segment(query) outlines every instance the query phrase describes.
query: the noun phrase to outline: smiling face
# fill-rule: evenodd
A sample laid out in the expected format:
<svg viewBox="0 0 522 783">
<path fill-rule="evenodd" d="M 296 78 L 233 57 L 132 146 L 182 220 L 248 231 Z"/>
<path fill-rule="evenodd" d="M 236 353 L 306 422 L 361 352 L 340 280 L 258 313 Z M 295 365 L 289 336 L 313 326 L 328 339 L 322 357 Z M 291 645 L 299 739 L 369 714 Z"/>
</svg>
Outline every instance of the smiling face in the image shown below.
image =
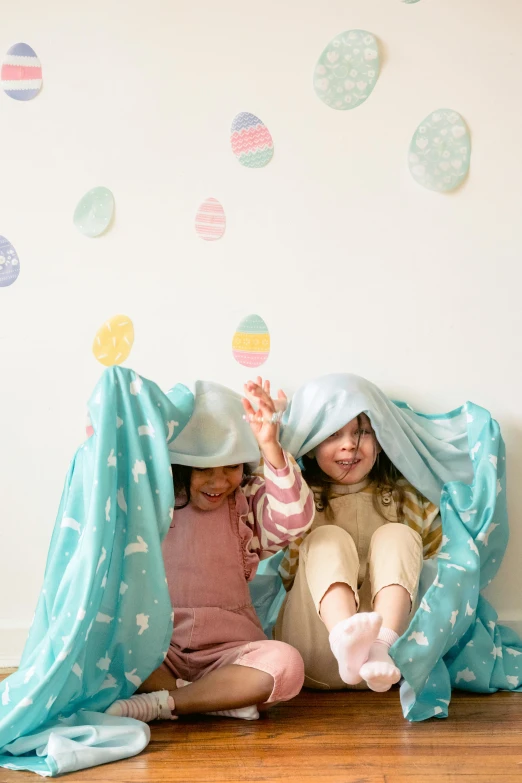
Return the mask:
<svg viewBox="0 0 522 783">
<path fill-rule="evenodd" d="M 315 452 L 316 461 L 323 472 L 337 483 L 349 485 L 356 484 L 368 476 L 375 463 L 380 448 L 369 420 L 365 414 L 360 414 L 359 418 L 355 418 L 316 447 Z"/>
<path fill-rule="evenodd" d="M 243 477 L 243 463 L 235 465 L 203 469 L 193 467 L 190 480 L 190 503 L 199 510 L 210 511 L 220 507 L 226 500 L 241 484 Z"/>
</svg>

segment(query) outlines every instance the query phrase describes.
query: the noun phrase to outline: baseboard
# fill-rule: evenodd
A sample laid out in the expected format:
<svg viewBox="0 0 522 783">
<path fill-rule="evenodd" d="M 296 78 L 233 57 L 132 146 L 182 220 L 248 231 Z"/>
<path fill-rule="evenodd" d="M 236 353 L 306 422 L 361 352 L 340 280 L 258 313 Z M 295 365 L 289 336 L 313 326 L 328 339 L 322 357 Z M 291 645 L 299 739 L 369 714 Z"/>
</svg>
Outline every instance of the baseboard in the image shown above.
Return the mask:
<svg viewBox="0 0 522 783">
<path fill-rule="evenodd" d="M 18 667 L 28 633 L 29 628 L 2 628 L 0 625 L 0 669 L 14 667 Z M 522 638 L 522 619 L 517 618 L 515 619 L 499 619 L 500 624 L 505 625 L 511 628 Z"/>
<path fill-rule="evenodd" d="M 27 637 L 29 628 L 5 628 L 0 625 L 0 668 L 18 667 Z"/>
</svg>

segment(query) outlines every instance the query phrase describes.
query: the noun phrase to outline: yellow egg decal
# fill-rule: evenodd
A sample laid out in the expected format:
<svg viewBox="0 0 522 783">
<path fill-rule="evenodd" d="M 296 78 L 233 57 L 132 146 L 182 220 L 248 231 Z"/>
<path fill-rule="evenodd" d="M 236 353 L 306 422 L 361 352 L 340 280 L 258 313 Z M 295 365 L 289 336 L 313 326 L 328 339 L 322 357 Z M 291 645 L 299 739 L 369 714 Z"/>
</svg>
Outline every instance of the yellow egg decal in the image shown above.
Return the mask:
<svg viewBox="0 0 522 783">
<path fill-rule="evenodd" d="M 125 315 L 120 314 L 113 317 L 104 323 L 102 327 L 97 332 L 94 340 L 92 349 L 95 357 L 99 362 L 106 366 L 118 365 L 125 361 L 129 356 L 134 340 L 134 328 L 131 320 Z"/>
</svg>

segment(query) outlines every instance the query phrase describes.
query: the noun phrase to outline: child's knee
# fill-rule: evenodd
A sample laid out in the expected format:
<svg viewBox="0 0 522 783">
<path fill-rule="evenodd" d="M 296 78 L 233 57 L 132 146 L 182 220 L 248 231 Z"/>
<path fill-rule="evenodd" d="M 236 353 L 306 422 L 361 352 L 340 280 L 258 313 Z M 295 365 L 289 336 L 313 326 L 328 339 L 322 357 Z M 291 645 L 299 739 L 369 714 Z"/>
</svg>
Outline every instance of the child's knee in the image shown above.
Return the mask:
<svg viewBox="0 0 522 783">
<path fill-rule="evenodd" d="M 372 536 L 370 548 L 373 549 L 377 546 L 380 547 L 386 547 L 397 543 L 402 547 L 416 551 L 422 552 L 423 545 L 421 535 L 412 528 L 405 524 L 399 523 L 390 523 L 383 525 L 376 530 Z"/>
<path fill-rule="evenodd" d="M 311 550 L 318 549 L 323 550 L 328 547 L 341 548 L 354 546 L 352 537 L 343 529 L 336 525 L 323 525 L 310 532 L 305 539 L 301 546 L 301 550 L 308 554 Z"/>
<path fill-rule="evenodd" d="M 262 669 L 273 676 L 274 686 L 268 702 L 286 701 L 295 697 L 301 691 L 304 681 L 304 662 L 298 650 L 286 643 L 277 641 L 268 641 L 266 653 L 263 662 Z"/>
<path fill-rule="evenodd" d="M 277 654 L 277 658 L 279 662 L 279 671 L 278 676 L 275 680 L 274 691 L 275 698 L 272 700 L 288 700 L 293 698 L 301 691 L 304 681 L 304 663 L 301 654 L 294 647 L 282 642 L 273 642 L 279 646 Z"/>
</svg>

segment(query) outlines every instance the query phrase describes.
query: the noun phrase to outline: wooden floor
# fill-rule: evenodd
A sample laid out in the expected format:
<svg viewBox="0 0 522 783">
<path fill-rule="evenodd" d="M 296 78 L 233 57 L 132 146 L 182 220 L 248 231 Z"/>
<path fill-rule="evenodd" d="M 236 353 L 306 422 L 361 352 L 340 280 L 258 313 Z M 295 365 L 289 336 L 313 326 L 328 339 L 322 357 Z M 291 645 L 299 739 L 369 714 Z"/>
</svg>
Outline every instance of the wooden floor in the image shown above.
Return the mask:
<svg viewBox="0 0 522 783">
<path fill-rule="evenodd" d="M 366 692 L 319 693 L 305 691 L 291 703 L 276 707 L 258 721 L 251 722 L 205 717 L 185 718 L 174 723 L 166 722 L 153 724 L 151 742 L 144 752 L 133 758 L 65 776 L 66 783 L 93 781 L 100 783 L 143 783 L 151 781 L 166 783 L 252 783 L 256 782 L 291 783 L 491 783 L 522 783 L 522 694 L 500 693 L 486 696 L 454 692 L 449 719 L 412 724 L 403 719 L 397 691 L 385 694 Z M 0 783 L 34 783 L 39 779 L 34 774 L 0 769 Z"/>
</svg>

